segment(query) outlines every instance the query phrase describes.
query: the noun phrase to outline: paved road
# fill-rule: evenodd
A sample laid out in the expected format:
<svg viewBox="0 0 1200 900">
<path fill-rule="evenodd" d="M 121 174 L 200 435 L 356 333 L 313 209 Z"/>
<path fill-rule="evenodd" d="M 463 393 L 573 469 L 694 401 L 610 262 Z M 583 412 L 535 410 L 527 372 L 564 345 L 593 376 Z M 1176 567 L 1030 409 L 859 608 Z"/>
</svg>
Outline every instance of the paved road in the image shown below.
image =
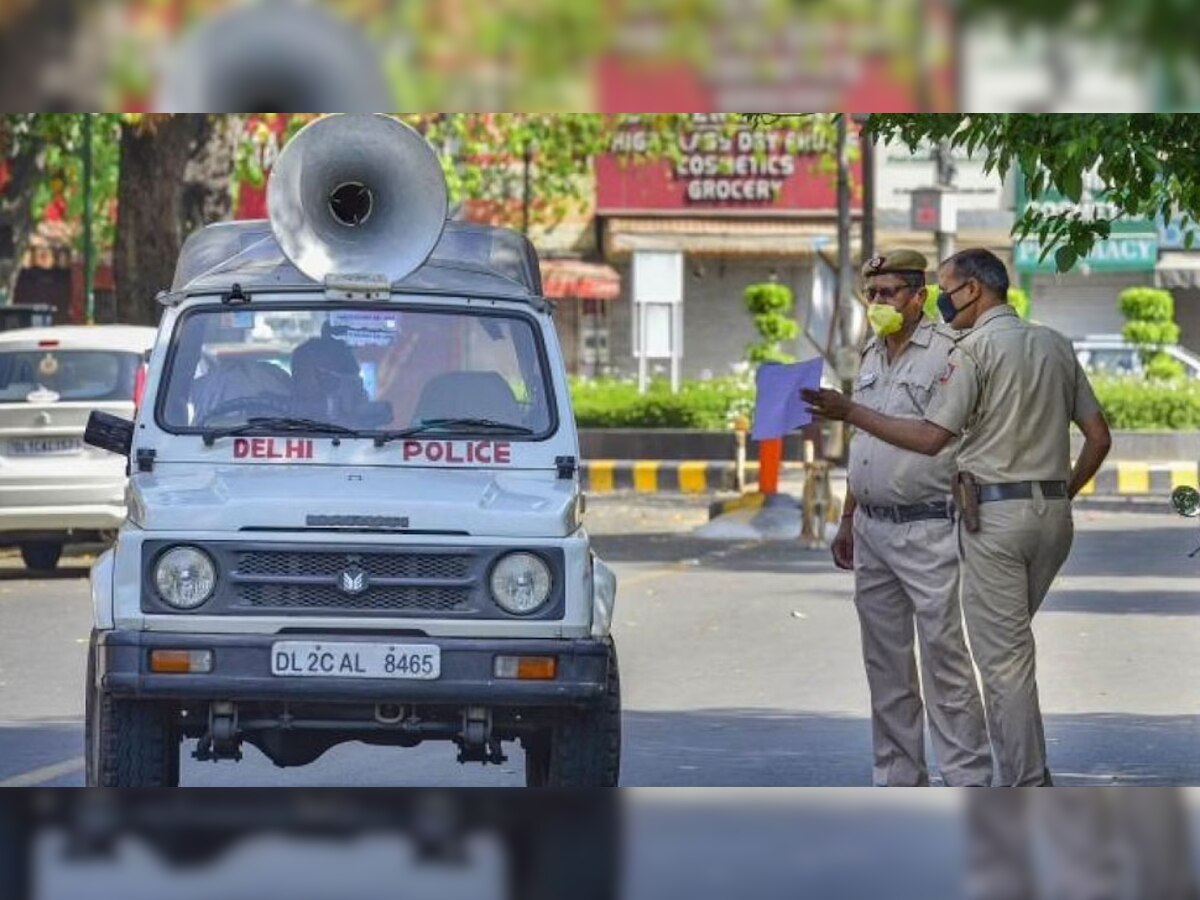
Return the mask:
<svg viewBox="0 0 1200 900">
<path fill-rule="evenodd" d="M 626 707 L 623 784 L 651 786 L 863 785 L 869 783 L 870 724 L 849 577 L 834 570 L 825 555 L 782 544 L 715 544 L 692 539 L 687 532 L 705 516 L 699 501 L 617 497 L 594 502 L 588 521 L 602 555 L 615 564 L 621 580 L 616 632 L 621 655 Z M 1145 508 L 1087 506 L 1077 511 L 1077 548 L 1038 620 L 1039 671 L 1052 767 L 1062 783 L 1200 784 L 1200 580 L 1200 559 L 1186 559 L 1200 538 L 1192 524 Z M 0 562 L 0 784 L 74 785 L 82 782 L 82 679 L 90 612 L 84 560 L 74 560 L 54 579 L 28 579 L 9 558 Z M 277 769 L 250 747 L 241 765 L 184 762 L 185 785 L 296 785 L 519 784 L 520 750 L 503 767 L 458 766 L 448 745 L 432 745 L 404 752 L 352 744 L 337 748 L 307 768 Z"/>
</svg>

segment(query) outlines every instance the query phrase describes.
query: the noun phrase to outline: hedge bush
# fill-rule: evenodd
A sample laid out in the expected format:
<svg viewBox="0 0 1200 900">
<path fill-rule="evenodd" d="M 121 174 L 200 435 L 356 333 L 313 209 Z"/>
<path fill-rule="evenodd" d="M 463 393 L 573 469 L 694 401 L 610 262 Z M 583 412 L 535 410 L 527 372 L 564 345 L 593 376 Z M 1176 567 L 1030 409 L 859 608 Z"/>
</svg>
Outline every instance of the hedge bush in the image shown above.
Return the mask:
<svg viewBox="0 0 1200 900">
<path fill-rule="evenodd" d="M 590 428 L 662 428 L 723 430 L 728 428 L 730 411 L 753 409 L 754 385 L 745 378 L 729 377 L 702 381 L 685 381 L 678 394 L 671 394 L 667 381 L 653 380 L 646 395 L 638 395 L 636 381 L 616 379 L 571 379 L 571 394 L 578 426 Z M 1121 430 L 1181 430 L 1200 429 L 1200 381 L 1180 379 L 1155 381 L 1132 377 L 1110 377 L 1093 378 L 1093 386 L 1112 427 Z"/>
<path fill-rule="evenodd" d="M 578 427 L 599 428 L 668 428 L 722 430 L 727 428 L 731 410 L 752 408 L 754 393 L 753 382 L 733 376 L 702 381 L 684 381 L 678 394 L 672 394 L 666 380 L 652 380 L 645 395 L 638 394 L 636 381 L 610 378 L 592 379 L 571 379 L 570 390 Z"/>
<path fill-rule="evenodd" d="M 1166 380 L 1149 380 L 1133 377 L 1106 377 L 1093 379 L 1093 387 L 1112 428 L 1123 430 L 1188 430 L 1200 428 L 1200 382 L 1182 379 Z"/>
</svg>

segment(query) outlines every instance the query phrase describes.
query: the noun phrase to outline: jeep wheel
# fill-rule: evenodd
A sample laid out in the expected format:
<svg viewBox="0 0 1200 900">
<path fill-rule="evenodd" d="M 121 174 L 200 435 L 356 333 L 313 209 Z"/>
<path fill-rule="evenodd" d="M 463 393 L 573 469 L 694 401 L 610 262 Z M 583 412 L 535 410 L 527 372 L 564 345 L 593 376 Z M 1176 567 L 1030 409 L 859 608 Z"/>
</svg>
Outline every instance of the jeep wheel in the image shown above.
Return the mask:
<svg viewBox="0 0 1200 900">
<path fill-rule="evenodd" d="M 619 670 L 615 647 L 610 638 L 608 646 L 608 673 L 606 694 L 603 703 L 584 712 L 566 712 L 555 725 L 524 741 L 525 752 L 526 783 L 527 787 L 616 787 L 619 779 L 621 743 L 621 714 Z"/>
<path fill-rule="evenodd" d="M 63 550 L 63 545 L 51 541 L 28 542 L 20 545 L 20 552 L 25 565 L 29 570 L 39 572 L 48 572 L 56 569 Z"/>
<path fill-rule="evenodd" d="M 89 649 L 87 668 L 87 689 L 85 697 L 85 756 L 86 784 L 90 787 L 177 787 L 179 782 L 180 752 L 180 736 L 172 721 L 171 708 L 159 703 L 116 698 L 95 686 L 96 649 L 94 636 Z"/>
</svg>

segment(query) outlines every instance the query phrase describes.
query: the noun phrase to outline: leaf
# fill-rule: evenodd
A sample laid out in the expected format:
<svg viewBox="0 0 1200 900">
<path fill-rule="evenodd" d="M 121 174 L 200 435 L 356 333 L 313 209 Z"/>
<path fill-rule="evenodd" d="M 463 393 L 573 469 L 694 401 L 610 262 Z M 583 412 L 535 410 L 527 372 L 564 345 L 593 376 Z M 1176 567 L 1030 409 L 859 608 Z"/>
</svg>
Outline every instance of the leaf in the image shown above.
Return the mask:
<svg viewBox="0 0 1200 900">
<path fill-rule="evenodd" d="M 1055 253 L 1055 258 L 1056 266 L 1059 272 L 1067 272 L 1074 266 L 1078 258 L 1078 255 L 1074 247 L 1069 245 L 1059 248 Z"/>
</svg>

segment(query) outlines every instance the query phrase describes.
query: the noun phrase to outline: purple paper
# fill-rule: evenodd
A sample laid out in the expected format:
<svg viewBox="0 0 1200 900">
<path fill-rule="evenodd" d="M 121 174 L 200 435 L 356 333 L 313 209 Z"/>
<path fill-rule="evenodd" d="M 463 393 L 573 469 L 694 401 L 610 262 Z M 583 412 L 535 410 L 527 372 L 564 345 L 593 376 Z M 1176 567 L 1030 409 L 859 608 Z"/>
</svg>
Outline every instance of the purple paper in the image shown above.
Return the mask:
<svg viewBox="0 0 1200 900">
<path fill-rule="evenodd" d="M 756 409 L 751 436 L 755 441 L 781 437 L 812 422 L 811 408 L 801 399 L 800 392 L 804 389 L 819 389 L 824 360 L 816 358 L 793 364 L 764 364 L 759 367 L 756 378 Z"/>
</svg>

